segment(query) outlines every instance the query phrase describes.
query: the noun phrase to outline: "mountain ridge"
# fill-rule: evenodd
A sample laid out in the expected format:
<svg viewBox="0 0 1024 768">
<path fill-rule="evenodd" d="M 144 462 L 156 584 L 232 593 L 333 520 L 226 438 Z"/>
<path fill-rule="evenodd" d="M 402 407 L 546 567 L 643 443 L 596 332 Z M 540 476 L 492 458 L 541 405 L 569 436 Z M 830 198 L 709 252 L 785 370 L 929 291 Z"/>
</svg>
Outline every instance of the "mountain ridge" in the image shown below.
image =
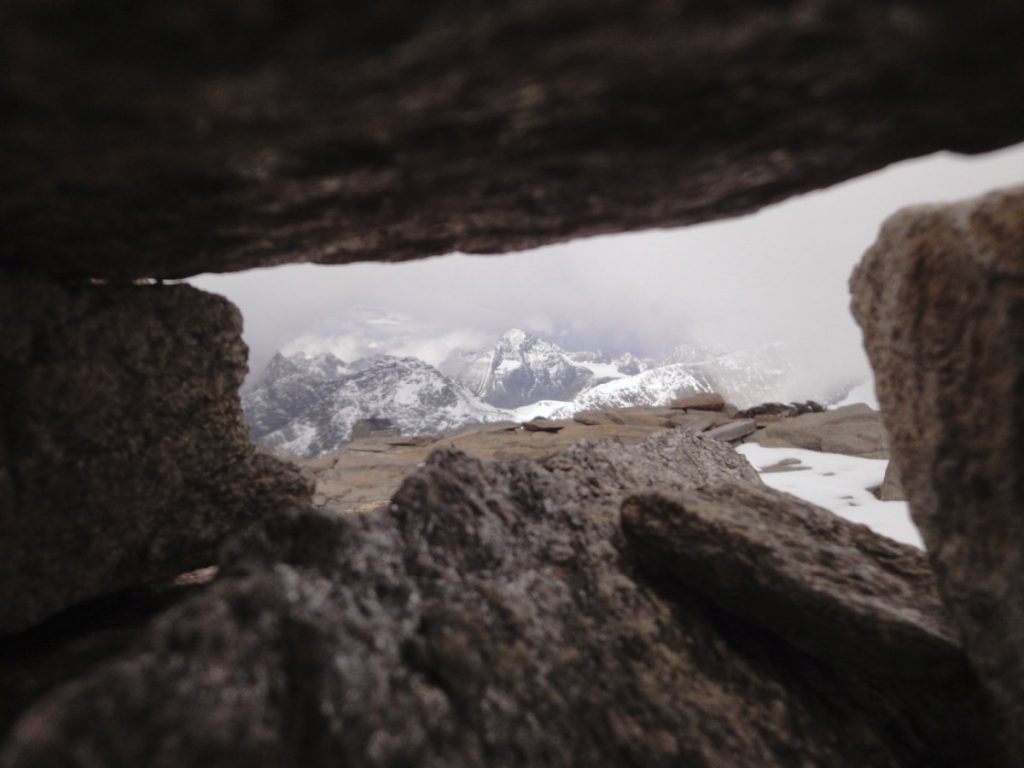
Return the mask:
<svg viewBox="0 0 1024 768">
<path fill-rule="evenodd" d="M 320 455 L 351 439 L 352 427 L 363 418 L 387 418 L 402 434 L 437 434 L 474 423 L 502 421 L 524 422 L 536 417 L 569 419 L 579 411 L 638 406 L 664 406 L 678 397 L 715 391 L 740 408 L 783 397 L 784 384 L 793 371 L 779 343 L 740 352 L 690 344 L 681 345 L 660 362 L 627 353 L 614 357 L 598 350 L 566 351 L 556 344 L 520 330 L 509 329 L 491 347 L 480 350 L 455 350 L 435 367 L 417 358 L 377 354 L 347 362 L 329 352 L 296 351 L 288 355 L 278 352 L 243 396 L 243 408 L 254 439 L 263 447 L 305 457 Z"/>
</svg>

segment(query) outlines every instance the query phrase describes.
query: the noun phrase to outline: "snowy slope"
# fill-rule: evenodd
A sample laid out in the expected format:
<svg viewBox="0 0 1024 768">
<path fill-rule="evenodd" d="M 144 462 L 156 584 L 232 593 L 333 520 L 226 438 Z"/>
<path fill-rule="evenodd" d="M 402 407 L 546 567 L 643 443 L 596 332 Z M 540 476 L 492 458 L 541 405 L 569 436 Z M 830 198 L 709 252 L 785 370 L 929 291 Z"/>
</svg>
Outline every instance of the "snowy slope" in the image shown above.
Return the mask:
<svg viewBox="0 0 1024 768">
<path fill-rule="evenodd" d="M 688 366 L 695 376 L 707 381 L 714 391 L 722 395 L 724 399 L 742 409 L 773 400 L 787 399 L 787 387 L 794 373 L 793 365 L 788 361 L 784 345 L 772 344 L 763 347 L 716 355 L 700 361 L 693 362 Z"/>
</svg>

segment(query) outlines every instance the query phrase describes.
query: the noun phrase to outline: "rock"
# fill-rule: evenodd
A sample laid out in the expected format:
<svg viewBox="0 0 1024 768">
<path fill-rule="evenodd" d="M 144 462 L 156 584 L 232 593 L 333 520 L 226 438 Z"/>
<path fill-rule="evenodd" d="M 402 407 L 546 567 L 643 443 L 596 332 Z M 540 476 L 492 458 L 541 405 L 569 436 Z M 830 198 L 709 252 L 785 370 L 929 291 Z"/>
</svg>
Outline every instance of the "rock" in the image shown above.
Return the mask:
<svg viewBox="0 0 1024 768">
<path fill-rule="evenodd" d="M 598 410 L 588 410 L 576 412 L 572 417 L 573 421 L 589 426 L 606 426 L 619 425 L 658 429 L 681 428 L 696 432 L 701 432 L 724 423 L 728 423 L 730 419 L 719 412 L 701 411 L 690 413 L 683 412 L 673 407 L 644 406 L 625 408 L 613 408 Z"/>
<path fill-rule="evenodd" d="M 685 429 L 695 432 L 704 432 L 716 427 L 731 423 L 732 419 L 721 412 L 707 411 L 697 411 L 695 412 L 678 412 L 668 417 L 667 422 L 669 427 Z"/>
<path fill-rule="evenodd" d="M 768 402 L 738 412 L 736 417 L 743 418 L 771 417 L 784 418 L 797 415 L 797 408 L 792 404 L 787 404 L 772 402 Z"/>
<path fill-rule="evenodd" d="M 706 436 L 725 442 L 731 442 L 738 441 L 751 434 L 757 429 L 756 421 L 750 419 L 734 420 L 723 425 L 712 428 L 706 432 Z"/>
<path fill-rule="evenodd" d="M 0 370 L 0 408 L 5 416 L 0 495 L 0 634 L 21 630 L 73 604 L 129 587 L 156 583 L 212 562 L 223 538 L 285 504 L 309 501 L 310 488 L 297 469 L 254 451 L 240 411 L 238 393 L 246 368 L 240 313 L 226 300 L 186 286 L 65 286 L 57 283 L 8 277 L 0 281 Z"/>
<path fill-rule="evenodd" d="M 811 468 L 803 465 L 799 459 L 791 458 L 787 458 L 781 460 L 776 463 L 759 469 L 759 474 L 799 471 L 805 471 Z"/>
<path fill-rule="evenodd" d="M 897 464 L 891 459 L 887 466 L 882 484 L 879 489 L 878 496 L 881 501 L 906 501 L 907 499 L 900 477 L 900 473 Z"/>
<path fill-rule="evenodd" d="M 445 376 L 434 367 L 416 358 L 375 355 L 342 367 L 332 363 L 333 356 L 297 355 L 288 358 L 278 355 L 271 361 L 270 370 L 244 394 L 242 404 L 253 438 L 261 447 L 293 457 L 311 458 L 333 450 L 353 438 L 353 429 L 361 422 L 356 438 L 439 434 L 467 424 L 507 419 L 509 414 L 479 401 L 468 389 Z"/>
<path fill-rule="evenodd" d="M 979 153 L 1024 139 L 1024 116 L 1018 106 L 1024 23 L 1009 0 L 961 0 L 893 5 L 887 0 L 675 4 L 633 0 L 478 3 L 406 0 L 346 5 L 221 1 L 179 13 L 158 0 L 140 0 L 117 8 L 87 0 L 56 3 L 7 2 L 0 28 L 0 103 L 7 118 L 0 125 L 2 268 L 85 277 L 172 277 L 293 262 L 394 261 L 448 252 L 496 253 L 608 232 L 677 226 L 754 211 L 774 202 L 940 149 Z"/>
<path fill-rule="evenodd" d="M 887 438 L 881 416 L 878 412 L 863 404 L 856 404 L 824 412 L 795 416 L 767 426 L 750 437 L 750 442 L 756 442 L 766 447 L 789 447 L 879 459 L 888 457 Z"/>
<path fill-rule="evenodd" d="M 740 411 L 736 415 L 740 418 L 762 418 L 777 417 L 776 420 L 809 413 L 820 413 L 826 410 L 824 406 L 814 401 L 805 401 L 786 404 L 773 402 L 765 403 Z"/>
<path fill-rule="evenodd" d="M 953 677 L 963 674 L 965 659 L 954 632 L 947 624 L 930 569 L 921 551 L 885 538 L 790 495 L 767 488 L 736 484 L 705 488 L 676 495 L 648 494 L 627 499 L 623 506 L 623 528 L 642 563 L 663 578 L 699 592 L 741 618 L 781 635 L 793 646 L 837 665 L 888 676 Z"/>
<path fill-rule="evenodd" d="M 722 411 L 725 406 L 725 401 L 720 395 L 713 393 L 697 394 L 686 397 L 673 400 L 671 404 L 672 408 L 687 410 L 712 411 Z"/>
<path fill-rule="evenodd" d="M 961 204 L 912 208 L 892 216 L 852 277 L 853 312 L 864 333 L 865 344 L 876 375 L 876 385 L 914 521 L 920 529 L 944 600 L 963 632 L 968 656 L 1002 707 L 1012 748 L 1019 755 L 1024 749 L 1024 464 L 1024 190 L 1018 187 Z"/>
<path fill-rule="evenodd" d="M 718 442 L 677 429 L 636 446 L 588 441 L 543 461 L 482 462 L 442 449 L 402 486 L 389 507 L 361 515 L 281 514 L 233 542 L 223 554 L 221 576 L 205 592 L 162 615 L 129 653 L 47 696 L 20 718 L 0 758 L 5 768 L 48 765 L 74 759 L 104 766 L 275 765 L 564 766 L 622 764 L 661 766 L 758 765 L 903 766 L 935 763 L 989 765 L 984 742 L 974 730 L 976 700 L 968 681 L 944 682 L 940 689 L 908 680 L 849 674 L 789 647 L 775 635 L 727 615 L 698 595 L 650 579 L 620 529 L 619 507 L 624 496 L 655 486 L 673 494 L 716 482 L 759 482 L 746 461 Z"/>
<path fill-rule="evenodd" d="M 527 422 L 523 422 L 521 426 L 525 431 L 532 432 L 558 433 L 565 428 L 565 424 L 539 417 Z"/>
</svg>

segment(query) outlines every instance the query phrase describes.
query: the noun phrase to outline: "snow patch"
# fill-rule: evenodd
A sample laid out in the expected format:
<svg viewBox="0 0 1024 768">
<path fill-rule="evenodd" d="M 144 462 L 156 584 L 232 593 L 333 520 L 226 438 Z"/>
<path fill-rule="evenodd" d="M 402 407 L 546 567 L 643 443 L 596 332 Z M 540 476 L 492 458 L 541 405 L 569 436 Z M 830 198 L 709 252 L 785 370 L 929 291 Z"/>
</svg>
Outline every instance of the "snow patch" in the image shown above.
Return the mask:
<svg viewBox="0 0 1024 768">
<path fill-rule="evenodd" d="M 888 461 L 790 448 L 768 448 L 748 442 L 737 448 L 759 472 L 786 459 L 798 459 L 803 470 L 762 473 L 761 478 L 768 486 L 786 492 L 829 510 L 841 517 L 867 526 L 877 533 L 890 538 L 923 549 L 921 536 L 911 519 L 907 502 L 884 502 L 877 499 L 868 489 L 880 486 L 883 480 Z"/>
</svg>

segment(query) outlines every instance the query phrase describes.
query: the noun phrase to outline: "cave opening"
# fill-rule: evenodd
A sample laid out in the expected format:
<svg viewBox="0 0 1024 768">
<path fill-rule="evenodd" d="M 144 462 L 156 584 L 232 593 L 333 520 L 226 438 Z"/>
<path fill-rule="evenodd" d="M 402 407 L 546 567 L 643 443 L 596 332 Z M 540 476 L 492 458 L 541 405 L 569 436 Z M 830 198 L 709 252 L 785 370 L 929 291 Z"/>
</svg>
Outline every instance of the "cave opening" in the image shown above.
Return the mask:
<svg viewBox="0 0 1024 768">
<path fill-rule="evenodd" d="M 449 428 L 460 420 L 566 416 L 587 406 L 665 404 L 687 386 L 710 386 L 741 409 L 769 401 L 863 402 L 878 407 L 860 333 L 849 312 L 849 275 L 887 216 L 905 206 L 943 202 L 1011 184 L 1024 177 L 1024 145 L 972 157 L 943 153 L 899 163 L 883 170 L 771 206 L 748 216 L 681 228 L 606 235 L 496 256 L 454 254 L 413 261 L 335 266 L 291 265 L 190 278 L 191 285 L 226 296 L 242 310 L 250 366 L 243 395 L 256 388 L 277 354 L 316 368 L 318 377 L 350 374 L 384 357 L 413 359 L 464 385 L 491 410 L 468 403 Z M 514 347 L 518 330 L 554 348 L 564 361 L 587 369 L 541 385 L 519 382 L 494 392 L 495 381 L 484 382 L 497 340 Z M 321 440 L 311 449 L 292 424 L 290 440 L 274 434 L 266 444 L 292 443 L 288 452 L 309 456 L 337 446 Z M 674 364 L 696 364 L 698 369 L 656 379 L 650 370 Z M 632 390 L 621 380 L 647 372 Z M 606 385 L 603 391 L 586 395 L 595 385 Z M 376 406 L 355 409 L 364 417 Z"/>
</svg>

